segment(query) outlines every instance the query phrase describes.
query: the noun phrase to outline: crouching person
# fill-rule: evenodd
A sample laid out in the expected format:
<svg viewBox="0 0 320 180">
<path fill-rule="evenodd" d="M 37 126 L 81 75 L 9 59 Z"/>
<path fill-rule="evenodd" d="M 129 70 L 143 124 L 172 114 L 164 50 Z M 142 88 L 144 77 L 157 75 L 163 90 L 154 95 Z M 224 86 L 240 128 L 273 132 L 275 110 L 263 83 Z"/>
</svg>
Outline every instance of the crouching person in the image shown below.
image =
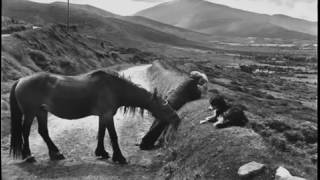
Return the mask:
<svg viewBox="0 0 320 180">
<path fill-rule="evenodd" d="M 244 126 L 247 124 L 248 120 L 243 111 L 244 107 L 240 105 L 230 105 L 226 103 L 222 95 L 218 95 L 214 97 L 209 98 L 211 99 L 209 101 L 210 105 L 208 109 L 213 110 L 213 115 L 208 117 L 204 120 L 200 121 L 200 124 L 209 123 L 213 123 L 214 127 L 219 128 L 224 128 L 232 126 Z"/>
</svg>

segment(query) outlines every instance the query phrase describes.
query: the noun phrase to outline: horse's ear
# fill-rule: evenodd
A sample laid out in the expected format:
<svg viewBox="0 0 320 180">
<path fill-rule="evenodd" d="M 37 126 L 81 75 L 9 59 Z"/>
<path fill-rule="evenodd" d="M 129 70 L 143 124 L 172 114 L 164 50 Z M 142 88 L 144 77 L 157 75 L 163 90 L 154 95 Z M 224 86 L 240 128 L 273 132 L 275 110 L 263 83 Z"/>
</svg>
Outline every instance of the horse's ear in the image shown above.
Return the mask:
<svg viewBox="0 0 320 180">
<path fill-rule="evenodd" d="M 157 99 L 158 97 L 158 92 L 157 88 L 154 88 L 153 97 L 153 99 Z"/>
</svg>

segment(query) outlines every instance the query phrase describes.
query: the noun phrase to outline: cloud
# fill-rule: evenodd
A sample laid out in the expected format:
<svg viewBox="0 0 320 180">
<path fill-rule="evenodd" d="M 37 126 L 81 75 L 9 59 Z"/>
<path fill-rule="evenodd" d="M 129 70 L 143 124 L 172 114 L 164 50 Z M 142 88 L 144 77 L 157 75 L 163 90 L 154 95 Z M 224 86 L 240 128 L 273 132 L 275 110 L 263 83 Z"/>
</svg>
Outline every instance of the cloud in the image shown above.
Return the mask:
<svg viewBox="0 0 320 180">
<path fill-rule="evenodd" d="M 317 21 L 317 0 L 227 0 L 229 1 L 223 0 L 206 0 L 215 3 L 227 5 L 234 8 L 241 9 L 258 13 L 267 14 L 271 15 L 274 14 L 284 14 L 293 17 L 300 18 L 312 21 Z"/>
<path fill-rule="evenodd" d="M 131 1 L 144 2 L 157 3 L 162 2 L 169 1 L 167 0 L 133 0 Z"/>
<path fill-rule="evenodd" d="M 303 3 L 312 4 L 316 4 L 317 2 L 317 0 L 269 0 L 270 3 L 274 3 L 278 5 L 284 6 L 291 7 L 293 8 L 297 3 L 301 3 L 305 4 Z"/>
</svg>

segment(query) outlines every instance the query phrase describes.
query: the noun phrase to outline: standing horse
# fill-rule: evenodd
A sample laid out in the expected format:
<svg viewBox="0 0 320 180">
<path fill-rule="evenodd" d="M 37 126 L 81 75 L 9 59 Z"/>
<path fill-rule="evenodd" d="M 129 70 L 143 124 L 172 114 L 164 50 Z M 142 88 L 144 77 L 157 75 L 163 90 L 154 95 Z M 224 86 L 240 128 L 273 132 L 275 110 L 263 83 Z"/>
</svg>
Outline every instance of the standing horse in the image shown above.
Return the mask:
<svg viewBox="0 0 320 180">
<path fill-rule="evenodd" d="M 207 89 L 208 79 L 206 75 L 197 71 L 192 71 L 189 77 L 176 88 L 168 92 L 167 98 L 166 98 L 170 106 L 175 110 L 179 110 L 182 106 L 188 102 L 200 99 L 203 94 L 206 94 Z M 167 141 L 165 135 L 168 130 L 169 132 L 169 127 L 167 127 L 162 133 L 158 140 L 158 145 L 160 145 Z M 156 119 L 153 123 L 150 128 L 150 131 L 153 131 L 157 129 L 161 126 L 161 120 Z M 144 147 L 145 149 L 146 150 L 155 148 L 154 144 L 147 143 L 150 145 Z M 144 142 L 144 138 L 143 137 L 142 142 Z"/>
<path fill-rule="evenodd" d="M 153 94 L 120 76 L 116 73 L 107 72 L 102 70 L 98 70 L 76 76 L 65 76 L 47 73 L 39 73 L 19 79 L 12 87 L 10 95 L 11 117 L 11 138 L 10 153 L 15 158 L 21 157 L 30 163 L 36 160 L 31 155 L 29 144 L 29 135 L 32 122 L 35 116 L 38 121 L 38 131 L 48 146 L 50 159 L 55 160 L 65 159 L 49 136 L 47 125 L 47 117 L 49 112 L 61 118 L 68 119 L 76 119 L 85 117 L 91 115 L 95 115 L 99 116 L 98 142 L 94 155 L 109 159 L 109 154 L 105 151 L 104 144 L 105 129 L 107 129 L 110 137 L 113 150 L 113 155 L 112 160 L 122 164 L 126 163 L 118 144 L 117 134 L 115 130 L 113 117 L 119 107 L 124 107 L 134 112 L 138 106 L 142 113 L 144 109 L 149 110 L 155 118 L 159 119 L 160 123 L 160 128 L 149 130 L 143 143 L 141 144 L 141 148 L 153 143 L 167 126 L 172 126 L 171 131 L 166 134 L 170 136 L 177 130 L 180 120 L 178 116 L 165 100 L 157 96 L 156 90 Z"/>
</svg>

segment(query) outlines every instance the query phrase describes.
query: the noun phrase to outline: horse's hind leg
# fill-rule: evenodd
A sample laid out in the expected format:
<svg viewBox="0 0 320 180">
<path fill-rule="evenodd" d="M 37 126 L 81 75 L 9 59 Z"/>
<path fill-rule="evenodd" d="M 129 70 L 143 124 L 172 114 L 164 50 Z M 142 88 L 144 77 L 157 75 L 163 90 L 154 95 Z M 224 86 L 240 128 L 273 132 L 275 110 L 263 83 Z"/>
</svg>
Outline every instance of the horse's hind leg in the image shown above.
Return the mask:
<svg viewBox="0 0 320 180">
<path fill-rule="evenodd" d="M 48 116 L 47 118 L 48 114 L 47 111 L 43 110 L 42 109 L 38 115 L 37 114 L 38 124 L 38 131 L 41 136 L 46 143 L 48 147 L 49 151 L 49 155 L 51 160 L 58 160 L 65 159 L 65 157 L 60 153 L 58 149 L 49 136 L 47 124 Z"/>
<path fill-rule="evenodd" d="M 101 116 L 99 118 L 99 122 L 98 137 L 97 136 L 98 142 L 97 147 L 95 151 L 95 154 L 96 156 L 100 156 L 104 159 L 108 159 L 110 157 L 108 153 L 108 152 L 105 151 L 104 145 L 104 141 L 106 126 L 106 124 Z"/>
<path fill-rule="evenodd" d="M 108 129 L 109 137 L 110 137 L 113 150 L 113 155 L 112 160 L 115 162 L 119 162 L 121 164 L 126 164 L 127 162 L 122 153 L 119 147 L 117 134 L 115 128 L 114 123 L 112 115 L 111 117 L 104 117 L 103 121 L 104 120 L 105 121 L 107 129 Z"/>
<path fill-rule="evenodd" d="M 35 160 L 33 156 L 31 156 L 31 153 L 29 143 L 29 138 L 31 126 L 34 118 L 34 116 L 32 115 L 26 114 L 28 115 L 24 115 L 23 130 L 23 147 L 22 154 L 23 160 L 24 158 L 26 162 L 35 162 Z"/>
</svg>

